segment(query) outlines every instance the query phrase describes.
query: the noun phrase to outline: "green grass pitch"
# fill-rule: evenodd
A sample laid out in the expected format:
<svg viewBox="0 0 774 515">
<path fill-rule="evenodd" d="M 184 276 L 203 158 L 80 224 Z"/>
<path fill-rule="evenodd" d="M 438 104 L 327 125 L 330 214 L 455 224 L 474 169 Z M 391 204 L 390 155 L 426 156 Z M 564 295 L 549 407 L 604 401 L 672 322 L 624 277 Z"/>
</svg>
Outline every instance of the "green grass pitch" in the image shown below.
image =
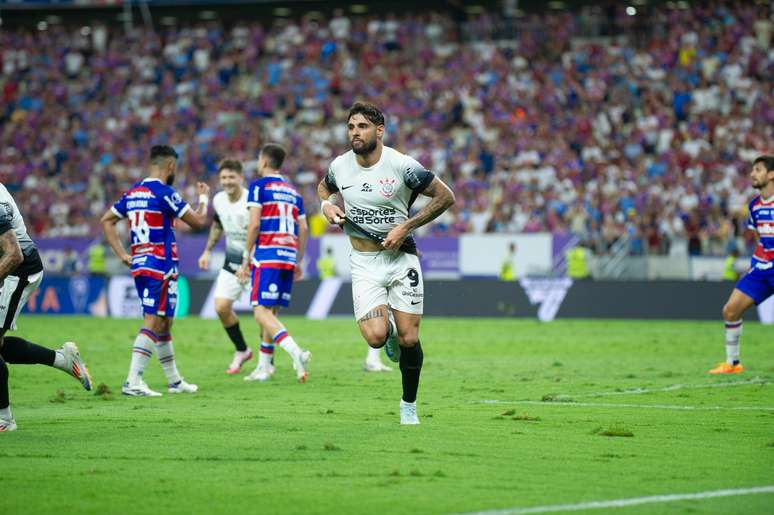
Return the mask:
<svg viewBox="0 0 774 515">
<path fill-rule="evenodd" d="M 0 514 L 301 513 L 433 514 L 458 513 L 774 485 L 774 344 L 769 327 L 746 324 L 741 353 L 748 371 L 739 376 L 711 377 L 705 372 L 724 356 L 722 323 L 602 321 L 559 321 L 545 325 L 531 320 L 425 319 L 421 331 L 425 357 L 419 400 L 420 427 L 399 426 L 400 373 L 366 374 L 361 369 L 366 350 L 352 319 L 315 322 L 288 317 L 285 324 L 298 342 L 313 351 L 308 384 L 296 384 L 288 355 L 277 349 L 277 371 L 272 381 L 258 385 L 224 373 L 233 349 L 218 322 L 189 318 L 176 322 L 174 338 L 181 374 L 201 388 L 199 394 L 149 399 L 125 398 L 120 395 L 139 321 L 21 316 L 18 335 L 53 348 L 68 338 L 77 342 L 97 384 L 105 383 L 113 393 L 100 396 L 83 391 L 77 382 L 58 371 L 39 366 L 10 365 L 12 407 L 20 430 L 0 436 Z M 664 513 L 773 513 L 774 493 L 703 499 L 594 511 L 627 514 Z M 145 375 L 150 386 L 160 390 L 165 383 L 155 355 Z M 247 339 L 256 343 L 258 332 L 251 318 L 241 321 Z"/>
</svg>

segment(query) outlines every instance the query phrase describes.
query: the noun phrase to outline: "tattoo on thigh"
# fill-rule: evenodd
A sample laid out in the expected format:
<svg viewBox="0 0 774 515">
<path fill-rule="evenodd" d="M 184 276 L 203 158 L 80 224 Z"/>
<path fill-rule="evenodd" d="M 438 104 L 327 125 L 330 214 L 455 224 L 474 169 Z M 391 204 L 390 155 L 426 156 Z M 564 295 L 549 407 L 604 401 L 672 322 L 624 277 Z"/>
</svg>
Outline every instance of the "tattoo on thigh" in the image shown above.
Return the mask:
<svg viewBox="0 0 774 515">
<path fill-rule="evenodd" d="M 384 315 L 383 309 L 381 307 L 377 307 L 372 310 L 362 317 L 358 322 L 364 322 L 371 319 L 376 318 L 383 317 Z"/>
</svg>

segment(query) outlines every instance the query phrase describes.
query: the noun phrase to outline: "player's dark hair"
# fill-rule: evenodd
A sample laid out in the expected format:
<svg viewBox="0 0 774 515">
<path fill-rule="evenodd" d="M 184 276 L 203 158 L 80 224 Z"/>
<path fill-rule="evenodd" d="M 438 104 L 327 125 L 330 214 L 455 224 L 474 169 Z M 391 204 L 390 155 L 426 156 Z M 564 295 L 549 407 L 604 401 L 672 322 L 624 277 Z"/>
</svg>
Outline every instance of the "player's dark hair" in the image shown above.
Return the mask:
<svg viewBox="0 0 774 515">
<path fill-rule="evenodd" d="M 274 143 L 268 143 L 261 148 L 261 155 L 265 156 L 268 159 L 268 163 L 271 168 L 275 170 L 279 170 L 283 163 L 286 155 L 286 151 L 281 145 Z"/>
<path fill-rule="evenodd" d="M 368 120 L 377 126 L 384 125 L 385 121 L 383 113 L 373 104 L 362 102 L 356 102 L 350 108 L 347 120 L 348 122 L 355 114 L 361 114 Z"/>
<path fill-rule="evenodd" d="M 774 171 L 774 156 L 768 155 L 763 155 L 758 157 L 754 160 L 753 165 L 760 163 L 762 163 L 768 172 Z"/>
<path fill-rule="evenodd" d="M 166 145 L 155 145 L 151 147 L 150 154 L 150 159 L 152 164 L 160 164 L 161 161 L 169 158 L 178 159 L 179 155 L 178 154 L 173 147 Z"/>
<path fill-rule="evenodd" d="M 219 164 L 218 171 L 219 172 L 225 169 L 235 172 L 241 175 L 243 174 L 243 166 L 240 160 L 230 160 L 226 159 Z"/>
</svg>

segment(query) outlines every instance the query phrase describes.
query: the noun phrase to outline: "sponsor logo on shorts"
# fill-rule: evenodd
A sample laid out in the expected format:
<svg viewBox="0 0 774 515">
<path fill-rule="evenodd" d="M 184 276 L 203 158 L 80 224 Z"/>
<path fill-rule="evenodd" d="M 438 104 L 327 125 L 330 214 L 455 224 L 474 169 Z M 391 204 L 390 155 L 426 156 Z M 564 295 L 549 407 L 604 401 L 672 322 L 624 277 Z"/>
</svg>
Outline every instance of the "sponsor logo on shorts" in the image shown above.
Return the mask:
<svg viewBox="0 0 774 515">
<path fill-rule="evenodd" d="M 155 305 L 155 299 L 149 297 L 149 291 L 146 287 L 143 291 L 143 297 L 141 301 L 143 305 L 147 306 L 152 307 Z"/>
</svg>

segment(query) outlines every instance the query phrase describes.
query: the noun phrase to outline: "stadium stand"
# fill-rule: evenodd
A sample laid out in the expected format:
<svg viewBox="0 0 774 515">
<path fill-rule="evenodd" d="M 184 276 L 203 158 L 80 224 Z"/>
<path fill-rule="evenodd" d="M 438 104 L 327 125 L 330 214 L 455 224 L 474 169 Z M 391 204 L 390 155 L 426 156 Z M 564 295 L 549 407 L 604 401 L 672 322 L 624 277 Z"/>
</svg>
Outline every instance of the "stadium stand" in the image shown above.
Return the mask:
<svg viewBox="0 0 774 515">
<path fill-rule="evenodd" d="M 283 141 L 291 151 L 285 167 L 315 210 L 315 187 L 331 158 L 345 148 L 344 110 L 356 99 L 368 98 L 388 112 L 386 143 L 415 156 L 454 186 L 459 204 L 429 228 L 428 234 L 570 232 L 600 254 L 625 235 L 629 254 L 667 254 L 681 248 L 694 255 L 722 255 L 732 247 L 749 250 L 742 231 L 749 191 L 747 172 L 752 158 L 774 148 L 772 12 L 767 4 L 714 2 L 682 9 L 668 3 L 630 17 L 622 5 L 601 29 L 594 9 L 510 17 L 500 12 L 481 12 L 461 21 L 443 13 L 357 16 L 336 11 L 332 16 L 229 24 L 213 21 L 155 29 L 95 24 L 51 24 L 34 27 L 4 27 L 0 34 L 0 179 L 23 205 L 34 236 L 96 236 L 98 216 L 118 193 L 140 176 L 148 147 L 158 143 L 174 144 L 183 157 L 180 189 L 191 192 L 196 178 L 208 177 L 214 186 L 217 161 L 227 156 L 250 160 L 265 141 Z"/>
</svg>

